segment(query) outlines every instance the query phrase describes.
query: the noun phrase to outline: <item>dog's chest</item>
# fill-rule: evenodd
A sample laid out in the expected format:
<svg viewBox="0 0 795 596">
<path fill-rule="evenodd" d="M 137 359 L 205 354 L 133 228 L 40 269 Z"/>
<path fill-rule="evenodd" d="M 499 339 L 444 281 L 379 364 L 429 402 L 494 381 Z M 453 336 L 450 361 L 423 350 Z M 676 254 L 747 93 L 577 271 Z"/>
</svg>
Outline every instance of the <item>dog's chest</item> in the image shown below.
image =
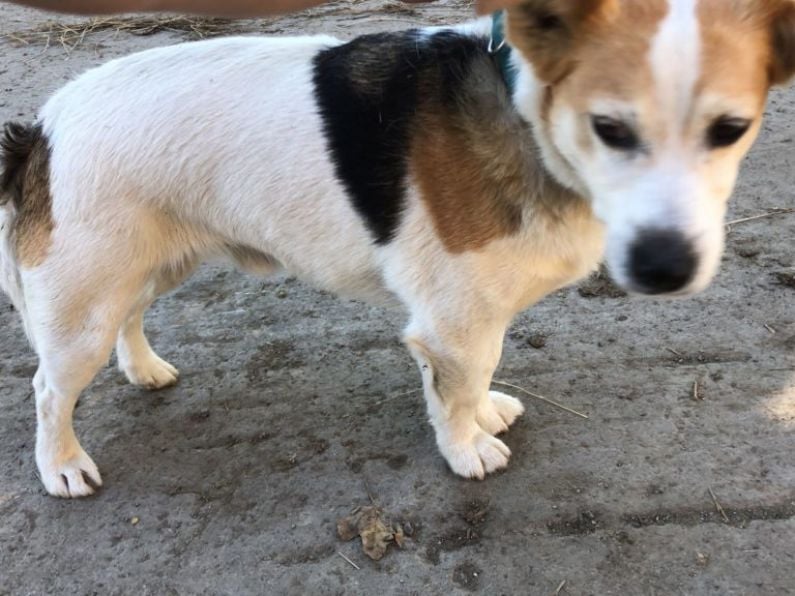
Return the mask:
<svg viewBox="0 0 795 596">
<path fill-rule="evenodd" d="M 528 224 L 519 235 L 494 242 L 479 256 L 478 269 L 484 277 L 481 283 L 496 286 L 505 309 L 512 315 L 530 306 L 551 292 L 568 285 L 586 276 L 595 270 L 603 258 L 604 248 L 604 232 L 602 224 L 595 219 L 585 205 L 567 214 L 563 219 L 557 220 L 542 218 Z"/>
</svg>

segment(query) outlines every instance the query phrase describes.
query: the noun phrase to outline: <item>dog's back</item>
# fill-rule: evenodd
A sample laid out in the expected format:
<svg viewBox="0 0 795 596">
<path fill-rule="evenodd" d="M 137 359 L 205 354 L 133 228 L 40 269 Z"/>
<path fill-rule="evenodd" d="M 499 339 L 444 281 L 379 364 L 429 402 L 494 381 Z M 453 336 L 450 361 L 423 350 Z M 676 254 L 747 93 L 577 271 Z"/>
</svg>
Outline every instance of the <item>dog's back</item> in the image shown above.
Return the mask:
<svg viewBox="0 0 795 596">
<path fill-rule="evenodd" d="M 241 253 L 227 245 L 246 247 L 284 265 L 301 276 L 330 290 L 370 296 L 379 293 L 374 281 L 374 258 L 367 229 L 356 215 L 336 174 L 323 133 L 324 124 L 315 101 L 313 58 L 319 51 L 342 43 L 326 36 L 301 38 L 228 38 L 161 48 L 123 58 L 89 72 L 63 88 L 41 109 L 40 120 L 52 146 L 52 168 L 59 173 L 53 182 L 53 208 L 62 218 L 89 213 L 94 220 L 109 216 L 132 227 L 145 220 L 158 219 L 149 226 L 166 243 L 178 232 L 180 249 L 163 246 L 170 262 L 184 258 L 181 252 L 188 244 L 195 253 Z M 147 251 L 159 241 L 149 236 Z M 161 255 L 149 254 L 150 261 L 162 260 Z"/>
</svg>

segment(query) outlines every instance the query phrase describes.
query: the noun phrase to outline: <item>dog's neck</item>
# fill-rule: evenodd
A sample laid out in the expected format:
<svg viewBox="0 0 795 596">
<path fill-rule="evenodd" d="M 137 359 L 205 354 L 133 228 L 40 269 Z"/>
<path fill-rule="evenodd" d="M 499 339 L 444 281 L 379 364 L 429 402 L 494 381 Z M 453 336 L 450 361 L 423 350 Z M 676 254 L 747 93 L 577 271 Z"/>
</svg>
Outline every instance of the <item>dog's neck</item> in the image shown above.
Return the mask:
<svg viewBox="0 0 795 596">
<path fill-rule="evenodd" d="M 590 194 L 574 167 L 557 148 L 552 140 L 551 123 L 543 117 L 545 102 L 550 102 L 553 88 L 539 80 L 533 71 L 532 66 L 523 59 L 517 50 L 510 48 L 509 60 L 513 70 L 514 78 L 509 87 L 513 104 L 520 116 L 529 123 L 536 143 L 540 151 L 542 164 L 548 172 L 559 184 L 575 192 L 585 199 L 589 199 Z"/>
</svg>

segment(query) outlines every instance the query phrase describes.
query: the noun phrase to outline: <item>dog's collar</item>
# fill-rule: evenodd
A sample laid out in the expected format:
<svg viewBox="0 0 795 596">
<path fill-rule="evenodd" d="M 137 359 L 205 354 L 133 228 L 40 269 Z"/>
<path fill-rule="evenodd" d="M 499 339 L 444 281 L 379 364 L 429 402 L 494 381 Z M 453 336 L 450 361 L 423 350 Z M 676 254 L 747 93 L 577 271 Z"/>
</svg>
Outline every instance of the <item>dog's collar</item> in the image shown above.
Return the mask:
<svg viewBox="0 0 795 596">
<path fill-rule="evenodd" d="M 492 23 L 491 34 L 488 46 L 488 51 L 495 59 L 500 70 L 503 79 L 508 89 L 510 95 L 512 95 L 515 88 L 516 76 L 516 72 L 514 66 L 510 63 L 511 48 L 507 43 L 504 31 L 504 19 L 505 15 L 504 11 L 499 11 L 492 14 Z"/>
</svg>

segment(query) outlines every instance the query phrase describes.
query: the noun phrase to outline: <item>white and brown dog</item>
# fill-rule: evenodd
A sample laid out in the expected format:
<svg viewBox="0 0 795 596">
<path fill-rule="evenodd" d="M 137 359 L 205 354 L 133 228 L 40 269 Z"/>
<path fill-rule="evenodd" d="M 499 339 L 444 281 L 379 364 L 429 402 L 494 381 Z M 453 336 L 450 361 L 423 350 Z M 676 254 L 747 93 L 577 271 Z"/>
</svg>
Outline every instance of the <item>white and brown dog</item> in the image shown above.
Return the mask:
<svg viewBox="0 0 795 596">
<path fill-rule="evenodd" d="M 344 295 L 402 304 L 409 314 L 404 340 L 420 365 L 430 417 L 440 450 L 455 473 L 476 479 L 507 465 L 510 451 L 498 438 L 524 409 L 518 400 L 489 390 L 506 328 L 514 315 L 552 291 L 587 275 L 605 257 L 617 282 L 635 293 L 687 295 L 703 289 L 714 275 L 723 249 L 723 215 L 742 159 L 757 135 L 768 89 L 795 72 L 795 3 L 791 0 L 527 0 L 505 14 L 506 47 L 490 37 L 491 22 L 359 37 L 348 43 L 328 37 L 221 39 L 151 50 L 108 63 L 67 84 L 42 108 L 35 126 L 8 125 L 3 145 L 0 282 L 21 314 L 40 363 L 34 381 L 37 416 L 36 462 L 48 493 L 66 497 L 89 495 L 101 482 L 99 472 L 74 435 L 72 415 L 78 396 L 107 361 L 115 343 L 120 367 L 131 382 L 156 389 L 176 382 L 177 370 L 154 353 L 143 333 L 143 312 L 161 294 L 178 285 L 206 258 L 225 254 L 245 269 L 265 274 L 284 268 L 302 279 Z"/>
</svg>

